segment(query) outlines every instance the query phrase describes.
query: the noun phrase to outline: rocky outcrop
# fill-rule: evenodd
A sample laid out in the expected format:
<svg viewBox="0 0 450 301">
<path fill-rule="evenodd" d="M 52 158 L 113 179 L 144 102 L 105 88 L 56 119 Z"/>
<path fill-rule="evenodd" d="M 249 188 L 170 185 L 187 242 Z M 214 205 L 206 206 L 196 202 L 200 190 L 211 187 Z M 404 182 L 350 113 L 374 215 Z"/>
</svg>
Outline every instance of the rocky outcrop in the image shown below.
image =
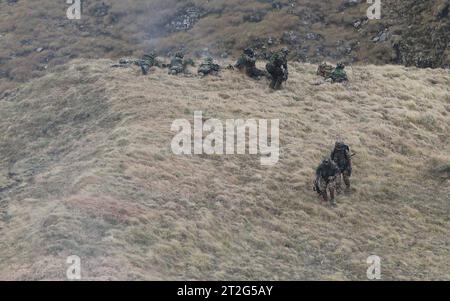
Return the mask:
<svg viewBox="0 0 450 301">
<path fill-rule="evenodd" d="M 392 45 L 395 51 L 395 57 L 394 62 L 408 66 L 416 66 L 422 68 L 450 67 L 449 44 L 450 27 L 449 8 L 449 0 L 428 1 L 415 0 L 413 1 L 407 1 L 409 5 L 400 5 L 396 8 L 399 15 L 406 16 L 400 37 L 393 41 Z"/>
</svg>

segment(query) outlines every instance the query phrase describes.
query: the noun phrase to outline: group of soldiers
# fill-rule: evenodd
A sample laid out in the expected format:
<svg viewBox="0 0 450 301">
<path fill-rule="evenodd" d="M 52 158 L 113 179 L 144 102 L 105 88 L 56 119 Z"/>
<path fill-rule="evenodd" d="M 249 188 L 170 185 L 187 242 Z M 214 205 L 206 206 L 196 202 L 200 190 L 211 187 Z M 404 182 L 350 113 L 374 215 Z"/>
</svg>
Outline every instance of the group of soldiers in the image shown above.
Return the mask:
<svg viewBox="0 0 450 301">
<path fill-rule="evenodd" d="M 257 56 L 252 48 L 246 48 L 236 63 L 232 68 L 236 68 L 240 70 L 244 70 L 247 75 L 252 78 L 258 80 L 264 77 L 268 78 L 271 82 L 269 87 L 275 90 L 281 89 L 282 83 L 288 80 L 288 64 L 287 64 L 289 52 L 288 48 L 283 48 L 279 51 L 274 53 L 270 58 L 266 66 L 266 70 L 261 70 L 256 67 Z"/>
<path fill-rule="evenodd" d="M 283 82 L 287 81 L 288 77 L 288 59 L 289 51 L 286 47 L 272 55 L 266 66 L 266 70 L 261 70 L 256 67 L 257 57 L 254 50 L 250 48 L 246 48 L 235 64 L 225 67 L 228 69 L 234 69 L 243 70 L 250 77 L 258 80 L 264 77 L 268 78 L 271 82 L 270 87 L 276 90 L 281 89 Z M 186 73 L 188 66 L 195 66 L 193 59 L 185 59 L 183 52 L 177 52 L 171 59 L 169 64 L 164 64 L 158 60 L 156 54 L 153 52 L 145 55 L 140 59 L 136 60 L 130 59 L 121 59 L 118 64 L 113 65 L 112 67 L 125 67 L 132 64 L 140 67 L 143 75 L 147 75 L 151 67 L 168 68 L 168 73 L 174 75 Z M 212 57 L 208 55 L 203 61 L 198 68 L 198 74 L 202 76 L 211 75 L 217 75 L 222 68 L 219 64 L 215 63 Z"/>
<path fill-rule="evenodd" d="M 342 191 L 342 183 L 343 181 L 347 189 L 350 189 L 350 178 L 352 174 L 352 155 L 349 146 L 342 142 L 338 141 L 335 146 L 330 156 L 324 159 L 318 167 L 316 171 L 316 178 L 314 182 L 314 190 L 322 197 L 325 202 L 330 202 L 332 206 L 336 206 L 336 195 Z M 250 48 L 246 48 L 235 64 L 225 67 L 228 69 L 237 69 L 243 71 L 248 76 L 254 79 L 258 80 L 266 76 L 270 81 L 270 88 L 276 90 L 281 89 L 283 82 L 287 81 L 289 76 L 287 63 L 289 52 L 288 48 L 283 48 L 272 55 L 266 65 L 266 70 L 258 69 L 256 65 L 257 57 L 254 50 Z M 151 67 L 169 68 L 168 74 L 175 75 L 186 73 L 188 66 L 195 66 L 193 59 L 185 59 L 183 52 L 177 52 L 171 59 L 169 64 L 164 64 L 158 60 L 155 53 L 146 54 L 139 60 L 121 59 L 117 65 L 113 65 L 113 67 L 123 67 L 132 64 L 139 66 L 144 75 L 148 74 Z M 348 81 L 344 63 L 338 63 L 336 67 L 331 66 L 326 63 L 321 63 L 318 68 L 317 75 L 321 76 L 327 81 L 334 83 L 340 83 Z M 198 68 L 198 74 L 202 76 L 212 75 L 216 75 L 221 71 L 221 66 L 215 63 L 213 58 L 208 55 L 203 61 Z"/>
<path fill-rule="evenodd" d="M 156 54 L 153 52 L 149 54 L 145 54 L 141 59 L 133 60 L 135 59 L 121 59 L 118 64 L 115 64 L 111 67 L 126 67 L 130 65 L 136 65 L 140 67 L 143 75 L 147 75 L 151 67 L 168 68 L 168 73 L 172 75 L 178 75 L 176 74 L 186 73 L 188 66 L 195 66 L 195 63 L 193 59 L 185 59 L 183 52 L 177 52 L 171 59 L 169 64 L 165 64 L 158 60 Z M 214 75 L 219 72 L 221 68 L 218 64 L 214 63 L 214 59 L 211 57 L 206 57 L 200 65 L 198 69 L 198 74 L 203 76 L 208 75 Z"/>
<path fill-rule="evenodd" d="M 328 80 L 334 83 L 338 83 L 347 82 L 348 78 L 346 73 L 344 69 L 345 69 L 345 64 L 341 62 L 339 62 L 335 68 L 327 63 L 324 62 L 319 65 L 317 72 L 317 75 L 321 76 L 326 80 Z"/>
<path fill-rule="evenodd" d="M 316 170 L 316 178 L 314 182 L 314 190 L 322 197 L 324 202 L 330 202 L 332 206 L 336 206 L 336 195 L 342 191 L 342 180 L 349 191 L 351 185 L 350 183 L 350 179 L 352 175 L 352 156 L 349 146 L 341 141 L 337 141 L 330 156 L 323 159 L 323 160 Z"/>
<path fill-rule="evenodd" d="M 289 49 L 285 47 L 271 55 L 269 60 L 266 65 L 266 70 L 258 69 L 256 65 L 257 57 L 255 51 L 251 48 L 246 48 L 235 64 L 225 67 L 228 69 L 236 69 L 244 71 L 249 77 L 258 80 L 266 76 L 270 81 L 270 88 L 277 90 L 282 89 L 282 84 L 288 80 L 289 73 L 288 70 L 288 61 Z M 145 54 L 142 58 L 137 60 L 125 59 L 121 59 L 118 64 L 113 65 L 113 67 L 124 67 L 132 64 L 137 65 L 141 68 L 143 75 L 147 75 L 151 67 L 169 68 L 168 74 L 174 75 L 186 73 L 188 66 L 195 66 L 195 62 L 191 59 L 185 59 L 183 52 L 177 52 L 171 59 L 169 64 L 165 64 L 159 61 L 155 53 L 151 52 L 150 54 Z M 349 80 L 345 71 L 345 65 L 339 62 L 336 67 L 331 66 L 326 63 L 322 63 L 318 66 L 317 75 L 321 76 L 326 80 L 336 83 L 341 83 Z M 222 67 L 213 61 L 215 60 L 210 55 L 203 60 L 198 69 L 198 74 L 202 76 L 211 75 L 217 75 L 220 71 Z"/>
</svg>

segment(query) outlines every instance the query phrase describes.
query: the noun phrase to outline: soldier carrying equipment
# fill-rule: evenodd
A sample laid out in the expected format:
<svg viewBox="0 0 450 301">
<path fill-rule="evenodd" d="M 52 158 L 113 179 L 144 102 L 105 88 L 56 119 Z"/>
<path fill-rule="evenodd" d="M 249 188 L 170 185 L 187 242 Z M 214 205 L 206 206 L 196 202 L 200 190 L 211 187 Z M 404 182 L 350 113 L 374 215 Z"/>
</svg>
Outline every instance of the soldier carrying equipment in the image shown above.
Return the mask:
<svg viewBox="0 0 450 301">
<path fill-rule="evenodd" d="M 264 71 L 261 70 L 256 67 L 256 56 L 254 50 L 251 48 L 246 48 L 243 53 L 239 58 L 234 66 L 236 68 L 240 70 L 245 70 L 245 73 L 250 77 L 256 79 L 260 79 L 262 76 L 266 75 Z"/>
<path fill-rule="evenodd" d="M 327 62 L 322 62 L 319 66 L 317 70 L 317 75 L 321 76 L 326 79 L 330 77 L 333 71 L 333 66 L 326 63 Z"/>
<path fill-rule="evenodd" d="M 157 60 L 155 52 L 151 52 L 151 53 L 143 55 L 142 59 L 133 59 L 123 58 L 119 60 L 119 64 L 115 64 L 110 67 L 119 67 L 123 68 L 127 67 L 131 65 L 135 65 L 140 67 L 143 75 L 147 75 L 150 68 L 154 66 L 159 67 L 163 67 L 163 64 L 162 64 Z"/>
<path fill-rule="evenodd" d="M 335 163 L 339 167 L 340 172 L 338 185 L 340 189 L 341 183 L 341 176 L 348 190 L 350 187 L 350 178 L 352 174 L 352 157 L 349 146 L 338 140 L 335 145 L 334 149 L 331 154 L 331 158 Z"/>
<path fill-rule="evenodd" d="M 172 56 L 172 58 L 168 67 L 169 67 L 169 71 L 168 73 L 172 75 L 176 75 L 185 71 L 186 64 L 184 61 L 184 54 L 181 52 L 177 52 L 173 58 Z"/>
<path fill-rule="evenodd" d="M 338 63 L 336 67 L 333 71 L 329 77 L 330 77 L 333 83 L 337 83 L 346 82 L 348 81 L 348 78 L 346 73 L 344 69 L 345 69 L 345 64 L 341 62 L 339 63 Z"/>
<path fill-rule="evenodd" d="M 272 55 L 267 65 L 266 64 L 266 69 L 270 75 L 272 80 L 271 81 L 270 88 L 277 90 L 281 88 L 283 82 L 288 80 L 288 70 L 287 59 L 289 52 L 288 48 L 283 48 L 282 50 Z"/>
<path fill-rule="evenodd" d="M 322 197 L 325 202 L 328 202 L 329 198 L 328 197 L 328 192 L 330 196 L 330 201 L 333 206 L 336 206 L 335 194 L 336 190 L 336 180 L 340 173 L 339 167 L 335 164 L 331 158 L 325 158 L 322 162 L 318 167 L 316 171 L 316 179 L 314 183 L 314 190 Z"/>
<path fill-rule="evenodd" d="M 220 70 L 220 65 L 214 63 L 214 61 L 212 57 L 206 57 L 204 61 L 199 67 L 198 70 L 198 74 L 204 76 L 211 74 L 212 75 L 217 75 Z"/>
<path fill-rule="evenodd" d="M 149 53 L 151 54 L 145 54 L 141 60 L 139 61 L 138 61 L 137 65 L 139 65 L 143 74 L 143 75 L 147 75 L 150 68 L 154 66 L 160 67 L 162 66 L 160 62 L 156 60 L 156 54 L 153 52 Z"/>
</svg>

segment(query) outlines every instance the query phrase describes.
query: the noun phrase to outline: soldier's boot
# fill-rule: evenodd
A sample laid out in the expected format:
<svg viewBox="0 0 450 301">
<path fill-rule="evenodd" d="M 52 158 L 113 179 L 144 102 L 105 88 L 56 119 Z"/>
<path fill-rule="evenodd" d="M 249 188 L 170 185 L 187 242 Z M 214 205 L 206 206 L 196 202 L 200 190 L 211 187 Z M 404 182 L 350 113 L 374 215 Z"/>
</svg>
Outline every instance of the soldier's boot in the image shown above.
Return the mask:
<svg viewBox="0 0 450 301">
<path fill-rule="evenodd" d="M 150 66 L 146 64 L 142 64 L 141 66 L 141 70 L 143 75 L 147 75 L 150 68 Z"/>
<path fill-rule="evenodd" d="M 277 78 L 274 85 L 274 90 L 279 90 L 281 89 L 282 81 L 281 79 Z"/>
<path fill-rule="evenodd" d="M 270 84 L 270 88 L 273 89 L 275 89 L 276 80 L 274 79 L 272 79 Z"/>
<path fill-rule="evenodd" d="M 351 186 L 350 179 L 347 173 L 345 172 L 344 171 L 343 176 L 344 182 L 346 186 L 346 189 L 349 190 L 350 190 Z"/>
<path fill-rule="evenodd" d="M 322 192 L 321 195 L 324 202 L 328 202 L 328 196 L 326 190 Z"/>
<path fill-rule="evenodd" d="M 334 188 L 331 188 L 330 191 L 330 200 L 331 198 L 330 202 L 333 207 L 337 207 L 337 204 L 335 198 L 335 192 Z"/>
<path fill-rule="evenodd" d="M 342 192 L 342 187 L 341 176 L 338 176 L 336 180 L 336 193 L 339 194 Z"/>
</svg>

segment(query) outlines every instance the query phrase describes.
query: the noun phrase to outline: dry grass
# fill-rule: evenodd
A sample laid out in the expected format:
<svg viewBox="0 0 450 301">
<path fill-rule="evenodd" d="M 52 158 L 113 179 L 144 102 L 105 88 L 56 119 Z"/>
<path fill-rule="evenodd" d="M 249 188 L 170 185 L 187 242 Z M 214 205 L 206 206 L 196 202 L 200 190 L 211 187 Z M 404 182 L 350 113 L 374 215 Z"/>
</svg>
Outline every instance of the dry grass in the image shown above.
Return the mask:
<svg viewBox="0 0 450 301">
<path fill-rule="evenodd" d="M 158 69 L 147 77 L 139 76 L 138 69 L 109 69 L 110 60 L 76 60 L 55 68 L 43 77 L 21 85 L 0 101 L 0 229 L 0 279 L 65 279 L 66 256 L 75 254 L 81 257 L 83 279 L 220 280 L 296 280 L 303 279 L 364 280 L 366 276 L 366 258 L 373 253 L 381 257 L 383 279 L 450 279 L 449 265 L 450 247 L 449 229 L 450 163 L 450 75 L 448 70 L 421 70 L 390 66 L 362 66 L 349 69 L 351 81 L 348 86 L 325 84 L 316 86 L 315 65 L 291 64 L 291 77 L 284 91 L 271 92 L 266 81 L 257 82 L 231 71 L 225 71 L 217 78 L 173 77 Z M 178 118 L 192 119 L 195 110 L 201 110 L 209 118 L 249 118 L 280 119 L 281 161 L 274 167 L 262 167 L 256 156 L 175 156 L 170 151 L 171 123 Z M 357 153 L 352 192 L 339 196 L 337 210 L 321 204 L 311 188 L 314 169 L 338 137 L 343 137 Z"/>
</svg>

